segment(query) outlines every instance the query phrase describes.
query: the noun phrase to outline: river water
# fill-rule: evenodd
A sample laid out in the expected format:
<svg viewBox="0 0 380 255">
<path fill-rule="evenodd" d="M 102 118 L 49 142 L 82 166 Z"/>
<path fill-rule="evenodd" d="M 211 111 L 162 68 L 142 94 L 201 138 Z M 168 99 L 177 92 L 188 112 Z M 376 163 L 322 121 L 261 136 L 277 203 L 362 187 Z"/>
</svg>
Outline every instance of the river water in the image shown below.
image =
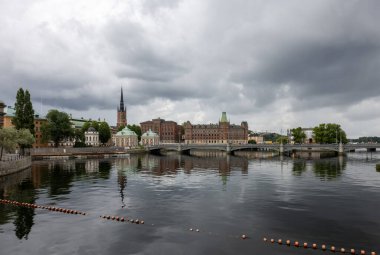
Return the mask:
<svg viewBox="0 0 380 255">
<path fill-rule="evenodd" d="M 299 248 L 262 241 L 264 237 L 275 240 L 279 239 L 319 244 L 326 244 L 328 249 L 333 245 L 338 249 L 364 249 L 368 254 L 372 251 L 380 252 L 380 172 L 376 171 L 375 165 L 380 162 L 380 154 L 353 153 L 345 157 L 312 160 L 284 158 L 253 158 L 208 154 L 192 156 L 176 155 L 159 156 L 149 155 L 133 155 L 125 158 L 74 160 L 50 160 L 33 162 L 32 168 L 17 174 L 0 178 L 0 198 L 4 199 L 76 210 L 87 212 L 85 216 L 4 204 L 0 204 L 0 254 L 323 254 L 331 254 L 327 251 Z M 102 214 L 144 220 L 146 224 L 136 224 L 102 219 Z M 240 236 L 244 234 L 248 236 L 244 241 Z"/>
</svg>

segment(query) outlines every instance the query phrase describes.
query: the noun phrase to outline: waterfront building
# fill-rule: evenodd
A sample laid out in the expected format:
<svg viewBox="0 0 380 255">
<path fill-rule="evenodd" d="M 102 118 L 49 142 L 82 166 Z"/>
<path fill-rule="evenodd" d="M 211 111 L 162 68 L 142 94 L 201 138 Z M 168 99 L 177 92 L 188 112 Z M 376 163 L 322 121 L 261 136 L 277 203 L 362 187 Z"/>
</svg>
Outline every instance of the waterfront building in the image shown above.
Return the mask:
<svg viewBox="0 0 380 255">
<path fill-rule="evenodd" d="M 145 146 L 149 146 L 158 145 L 160 143 L 160 139 L 158 134 L 154 132 L 150 129 L 148 131 L 144 133 L 141 137 L 141 145 Z"/>
<path fill-rule="evenodd" d="M 128 128 L 129 127 L 125 127 L 125 128 L 115 134 L 112 138 L 114 146 L 121 147 L 137 147 L 138 145 L 138 137 L 136 133 Z"/>
<path fill-rule="evenodd" d="M 167 121 L 163 119 L 159 118 L 149 121 L 141 122 L 140 124 L 142 133 L 144 133 L 150 130 L 158 134 L 160 139 L 161 144 L 162 143 L 172 143 L 179 142 L 181 139 L 181 126 L 179 126 L 176 122 L 172 121 Z"/>
<path fill-rule="evenodd" d="M 94 127 L 90 127 L 85 133 L 85 144 L 88 146 L 99 146 L 99 133 Z"/>
<path fill-rule="evenodd" d="M 127 125 L 127 116 L 126 107 L 124 106 L 123 91 L 121 87 L 121 91 L 120 104 L 117 110 L 117 128 L 122 127 L 128 126 Z"/>
<path fill-rule="evenodd" d="M 315 143 L 313 135 L 313 128 L 302 128 L 302 131 L 305 133 L 306 137 L 304 143 Z"/>
<path fill-rule="evenodd" d="M 34 116 L 34 131 L 35 143 L 31 144 L 33 148 L 38 148 L 47 147 L 49 146 L 48 142 L 43 141 L 42 136 L 41 126 L 48 121 L 46 120 L 48 119 L 40 117 L 38 113 L 37 112 Z M 15 110 L 12 106 L 7 106 L 4 110 L 3 123 L 3 127 L 14 127 L 12 120 L 15 116 Z"/>
<path fill-rule="evenodd" d="M 257 145 L 258 144 L 263 144 L 264 142 L 264 137 L 260 135 L 254 135 L 252 134 L 248 136 L 248 141 L 255 141 Z"/>
<path fill-rule="evenodd" d="M 241 122 L 241 125 L 230 124 L 227 118 L 226 112 L 223 112 L 220 120 L 218 124 L 202 124 L 192 125 L 189 120 L 184 124 L 185 136 L 185 143 L 192 144 L 192 143 L 203 144 L 214 143 L 219 144 L 223 143 L 244 144 L 248 143 L 248 123 L 245 121 Z"/>
</svg>

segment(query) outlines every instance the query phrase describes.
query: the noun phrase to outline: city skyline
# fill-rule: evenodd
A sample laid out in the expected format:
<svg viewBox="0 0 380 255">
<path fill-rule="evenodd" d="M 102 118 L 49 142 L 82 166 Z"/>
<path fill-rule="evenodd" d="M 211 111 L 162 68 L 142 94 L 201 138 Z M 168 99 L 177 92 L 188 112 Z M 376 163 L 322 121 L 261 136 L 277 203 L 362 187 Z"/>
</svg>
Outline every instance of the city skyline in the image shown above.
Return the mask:
<svg viewBox="0 0 380 255">
<path fill-rule="evenodd" d="M 7 105 L 14 106 L 17 89 L 21 87 L 30 91 L 35 111 L 44 115 L 50 108 L 64 111 L 77 118 L 105 119 L 111 125 L 116 125 L 117 117 L 116 110 L 119 103 L 121 85 L 124 92 L 124 102 L 127 107 L 128 123 L 135 124 L 158 117 L 175 121 L 180 124 L 188 120 L 195 123 L 217 123 L 221 112 L 227 112 L 232 124 L 247 120 L 250 130 L 278 132 L 285 134 L 286 129 L 298 127 L 313 127 L 321 123 L 339 123 L 351 139 L 361 136 L 379 136 L 380 116 L 376 110 L 380 105 L 380 91 L 378 70 L 380 66 L 380 29 L 376 24 L 380 4 L 376 1 L 323 1 L 308 3 L 301 1 L 255 1 L 131 1 L 99 1 L 96 5 L 91 1 L 70 1 L 0 2 L 0 40 L 0 68 L 1 100 Z"/>
</svg>

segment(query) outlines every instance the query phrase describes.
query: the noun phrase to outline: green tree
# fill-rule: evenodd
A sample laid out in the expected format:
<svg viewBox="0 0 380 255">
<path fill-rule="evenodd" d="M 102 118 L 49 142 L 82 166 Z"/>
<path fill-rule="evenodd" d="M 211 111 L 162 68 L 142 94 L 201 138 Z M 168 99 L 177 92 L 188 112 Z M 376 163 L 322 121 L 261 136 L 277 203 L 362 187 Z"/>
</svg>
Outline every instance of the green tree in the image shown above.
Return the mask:
<svg viewBox="0 0 380 255">
<path fill-rule="evenodd" d="M 74 131 L 71 125 L 70 119 L 68 114 L 64 112 L 61 112 L 57 110 L 50 110 L 47 115 L 47 122 L 43 124 L 41 128 L 44 141 L 51 140 L 54 142 L 55 147 L 58 147 L 60 141 L 71 137 L 74 135 Z"/>
<path fill-rule="evenodd" d="M 121 126 L 119 126 L 117 130 L 118 131 L 120 131 L 124 129 L 126 127 L 123 125 Z"/>
<path fill-rule="evenodd" d="M 287 144 L 288 142 L 288 137 L 286 136 L 278 136 L 278 138 L 276 140 L 277 143 Z"/>
<path fill-rule="evenodd" d="M 313 128 L 313 132 L 314 138 L 317 143 L 327 144 L 338 143 L 342 142 L 343 143 L 347 143 L 347 139 L 345 131 L 341 129 L 340 125 L 338 124 L 330 123 L 326 124 L 324 123 Z"/>
<path fill-rule="evenodd" d="M 295 143 L 303 143 L 305 138 L 306 138 L 306 134 L 304 132 L 301 127 L 296 127 L 298 128 L 291 129 L 291 134 L 292 132 L 293 139 Z"/>
<path fill-rule="evenodd" d="M 22 153 L 24 152 L 23 148 L 29 146 L 35 142 L 35 139 L 28 129 L 23 129 L 17 130 L 12 127 L 8 127 L 10 128 L 1 128 L 0 131 L 0 148 L 1 146 L 0 155 L 0 160 L 2 159 L 3 151 L 8 151 L 8 152 L 13 150 L 16 149 L 17 145 L 22 149 Z"/>
<path fill-rule="evenodd" d="M 249 139 L 248 144 L 255 144 L 258 143 L 254 140 L 250 140 Z"/>
<path fill-rule="evenodd" d="M 111 131 L 109 126 L 106 121 L 99 123 L 98 133 L 99 131 L 99 141 L 103 144 L 107 143 L 111 137 Z"/>
<path fill-rule="evenodd" d="M 0 161 L 2 158 L 3 152 L 4 150 L 9 152 L 15 149 L 17 145 L 17 140 L 15 139 L 17 136 L 17 130 L 14 128 L 10 127 L 8 128 L 0 128 L 0 148 L 1 146 L 0 155 Z"/>
<path fill-rule="evenodd" d="M 35 141 L 35 139 L 33 135 L 29 130 L 30 129 L 21 129 L 17 131 L 16 141 L 19 146 L 21 150 L 22 154 L 24 154 L 24 148 L 30 147 Z"/>
<path fill-rule="evenodd" d="M 83 125 L 81 129 L 82 133 L 84 134 L 91 126 L 91 122 L 90 121 L 86 121 Z"/>
<path fill-rule="evenodd" d="M 31 134 L 34 134 L 34 112 L 30 97 L 28 90 L 24 91 L 21 87 L 17 92 L 15 106 L 15 115 L 12 119 L 12 122 L 16 129 L 22 129 L 24 128 L 29 130 Z"/>
<path fill-rule="evenodd" d="M 133 124 L 134 125 L 127 125 L 128 128 L 136 133 L 138 137 L 138 141 L 142 140 L 141 139 L 142 131 L 141 132 L 141 127 L 137 125 Z"/>
</svg>

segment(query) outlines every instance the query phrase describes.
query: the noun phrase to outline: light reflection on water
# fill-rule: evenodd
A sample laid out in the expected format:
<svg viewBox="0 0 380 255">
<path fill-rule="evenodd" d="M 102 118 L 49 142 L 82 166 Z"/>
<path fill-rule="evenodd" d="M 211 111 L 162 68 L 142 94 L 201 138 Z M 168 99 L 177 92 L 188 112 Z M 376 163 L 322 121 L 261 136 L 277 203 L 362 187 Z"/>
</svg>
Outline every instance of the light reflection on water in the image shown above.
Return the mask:
<svg viewBox="0 0 380 255">
<path fill-rule="evenodd" d="M 199 154 L 194 156 L 174 155 L 162 156 L 142 155 L 125 158 L 54 161 L 41 161 L 33 163 L 32 169 L 0 179 L 0 197 L 24 202 L 57 206 L 89 212 L 87 218 L 36 209 L 16 207 L 0 204 L 0 237 L 1 253 L 8 254 L 180 254 L 309 254 L 319 252 L 264 243 L 262 237 L 287 239 L 320 243 L 340 247 L 380 251 L 380 221 L 379 217 L 380 175 L 375 169 L 375 164 L 380 162 L 379 153 L 351 153 L 346 157 L 311 160 L 283 158 L 250 159 L 216 154 Z M 98 217 L 104 214 L 144 219 L 148 224 L 136 225 L 102 220 Z M 250 238 L 243 241 L 238 237 L 246 233 Z M 200 232 L 191 232 L 188 228 L 199 228 Z"/>
</svg>

